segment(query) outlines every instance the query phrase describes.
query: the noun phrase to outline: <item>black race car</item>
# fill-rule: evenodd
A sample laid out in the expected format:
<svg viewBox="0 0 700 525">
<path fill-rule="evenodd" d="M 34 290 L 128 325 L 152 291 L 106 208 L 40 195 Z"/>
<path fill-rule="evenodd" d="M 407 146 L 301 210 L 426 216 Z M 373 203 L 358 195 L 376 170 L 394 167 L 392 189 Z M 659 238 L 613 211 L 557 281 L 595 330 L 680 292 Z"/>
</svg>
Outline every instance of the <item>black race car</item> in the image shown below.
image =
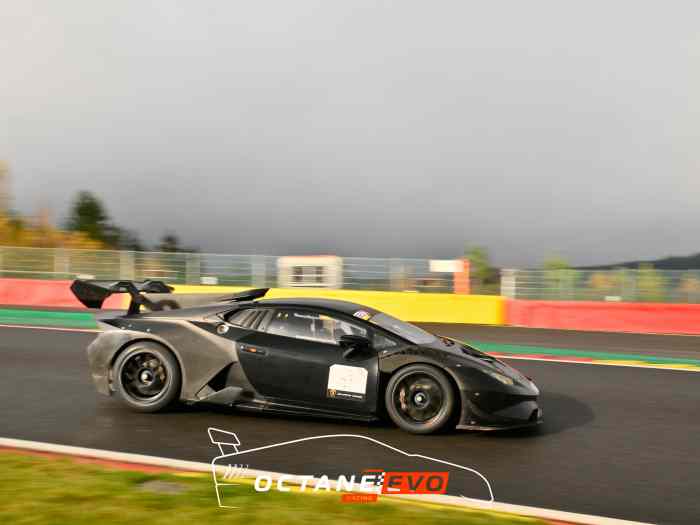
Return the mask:
<svg viewBox="0 0 700 525">
<path fill-rule="evenodd" d="M 143 293 L 168 293 L 172 290 L 160 281 L 76 281 L 71 288 L 80 301 L 88 307 L 99 308 L 111 293 L 130 293 L 132 300 L 127 315 L 98 320 L 103 330 L 87 349 L 92 377 L 99 393 L 116 396 L 128 406 L 140 412 L 156 412 L 175 402 L 220 404 L 255 411 L 347 418 L 365 421 L 377 420 L 386 415 L 397 425 L 408 432 L 427 434 L 453 426 L 463 429 L 488 430 L 530 426 L 541 422 L 542 412 L 537 403 L 539 391 L 533 382 L 512 367 L 460 341 L 432 334 L 372 308 L 344 301 L 306 298 L 260 300 L 268 289 L 249 290 L 205 306 L 139 313 L 141 304 L 154 305 Z"/>
</svg>

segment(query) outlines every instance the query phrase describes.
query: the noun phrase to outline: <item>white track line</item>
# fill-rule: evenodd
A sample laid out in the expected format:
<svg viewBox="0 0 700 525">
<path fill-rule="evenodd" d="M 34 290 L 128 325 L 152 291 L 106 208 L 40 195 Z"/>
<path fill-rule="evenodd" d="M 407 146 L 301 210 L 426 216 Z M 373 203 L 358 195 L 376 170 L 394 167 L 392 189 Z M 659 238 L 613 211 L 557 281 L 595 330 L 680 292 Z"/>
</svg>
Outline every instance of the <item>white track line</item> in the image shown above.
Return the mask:
<svg viewBox="0 0 700 525">
<path fill-rule="evenodd" d="M 9 438 L 0 438 L 0 447 L 46 452 L 57 454 L 67 455 L 152 466 L 157 466 L 187 471 L 211 473 L 212 464 L 189 461 L 97 449 L 78 447 Z M 403 495 L 390 497 L 491 511 L 508 513 L 585 525 L 651 525 L 646 523 L 589 515 L 533 507 L 440 495 L 423 495 L 419 496 Z M 278 477 L 286 474 L 265 472 Z M 255 475 L 256 471 L 250 470 L 249 473 Z M 224 466 L 220 468 L 224 472 Z"/>
<path fill-rule="evenodd" d="M 515 355 L 499 355 L 495 356 L 504 359 L 514 359 L 545 362 L 597 365 L 653 369 L 660 370 L 666 370 L 690 372 L 700 372 L 700 370 L 692 369 L 667 367 L 648 365 L 625 364 L 619 363 L 595 362 L 591 362 L 575 360 L 555 359 L 528 357 L 523 357 Z M 4 324 L 0 323 L 0 328 L 12 328 L 55 331 L 85 333 L 99 333 L 103 330 L 97 329 L 68 328 L 64 327 L 38 326 L 24 325 Z"/>
<path fill-rule="evenodd" d="M 43 326 L 32 325 L 12 324 L 4 324 L 0 323 L 0 328 L 12 328 L 27 329 L 42 330 L 55 331 L 74 332 L 97 333 L 102 331 L 98 329 L 74 328 L 63 327 Z"/>
<path fill-rule="evenodd" d="M 575 364 L 600 365 L 605 366 L 627 367 L 636 368 L 642 368 L 660 370 L 667 370 L 687 372 L 700 372 L 700 369 L 666 367 L 650 365 L 629 364 L 612 362 L 610 363 L 602 361 L 598 362 L 593 362 L 574 360 L 556 359 L 538 358 L 513 355 L 503 355 L 499 354 L 494 356 L 500 359 L 513 359 L 560 363 Z"/>
</svg>

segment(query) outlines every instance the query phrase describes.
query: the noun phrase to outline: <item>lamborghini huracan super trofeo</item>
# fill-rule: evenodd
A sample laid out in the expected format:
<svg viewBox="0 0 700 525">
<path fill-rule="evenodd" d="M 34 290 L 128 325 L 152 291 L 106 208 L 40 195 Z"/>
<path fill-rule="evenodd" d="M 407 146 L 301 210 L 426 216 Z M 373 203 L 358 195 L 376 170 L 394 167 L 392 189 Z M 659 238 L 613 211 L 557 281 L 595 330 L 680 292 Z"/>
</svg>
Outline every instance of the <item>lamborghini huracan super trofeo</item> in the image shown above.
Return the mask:
<svg viewBox="0 0 700 525">
<path fill-rule="evenodd" d="M 262 299 L 268 289 L 246 291 L 205 306 L 140 313 L 140 305 L 154 306 L 145 293 L 169 293 L 172 289 L 160 281 L 74 281 L 71 289 L 85 306 L 98 309 L 112 293 L 130 293 L 132 302 L 126 315 L 98 319 L 102 331 L 87 349 L 91 373 L 98 392 L 115 396 L 134 410 L 153 413 L 176 402 L 220 404 L 254 411 L 348 418 L 370 422 L 386 416 L 402 429 L 415 433 L 429 433 L 455 426 L 462 429 L 489 430 L 529 426 L 541 422 L 542 412 L 538 404 L 539 390 L 531 380 L 507 364 L 460 341 L 429 333 L 418 327 L 371 308 L 354 303 L 325 299 Z"/>
</svg>

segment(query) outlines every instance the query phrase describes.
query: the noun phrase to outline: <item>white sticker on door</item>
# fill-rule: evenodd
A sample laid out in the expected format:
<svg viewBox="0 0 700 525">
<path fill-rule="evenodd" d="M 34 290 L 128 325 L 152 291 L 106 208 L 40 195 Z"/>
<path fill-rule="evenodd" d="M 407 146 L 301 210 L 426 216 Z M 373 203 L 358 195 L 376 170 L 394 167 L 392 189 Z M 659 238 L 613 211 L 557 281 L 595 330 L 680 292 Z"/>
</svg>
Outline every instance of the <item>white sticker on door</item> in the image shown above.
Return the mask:
<svg viewBox="0 0 700 525">
<path fill-rule="evenodd" d="M 335 398 L 341 398 L 362 401 L 365 397 L 368 374 L 366 368 L 334 364 L 330 367 L 329 372 L 327 391 L 328 397 Z"/>
</svg>

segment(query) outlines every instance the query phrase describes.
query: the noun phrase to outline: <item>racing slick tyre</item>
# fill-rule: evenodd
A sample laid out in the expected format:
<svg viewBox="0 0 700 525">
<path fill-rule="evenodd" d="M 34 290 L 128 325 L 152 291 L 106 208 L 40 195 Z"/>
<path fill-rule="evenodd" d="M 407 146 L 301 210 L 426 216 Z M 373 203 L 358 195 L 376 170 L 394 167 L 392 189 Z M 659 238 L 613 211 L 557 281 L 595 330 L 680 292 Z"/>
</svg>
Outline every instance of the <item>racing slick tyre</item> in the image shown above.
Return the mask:
<svg viewBox="0 0 700 525">
<path fill-rule="evenodd" d="M 385 403 L 387 411 L 392 421 L 402 429 L 415 434 L 428 434 L 437 432 L 446 428 L 451 421 L 456 405 L 455 394 L 451 384 L 445 373 L 433 366 L 417 364 L 401 369 L 390 378 L 385 393 Z"/>
<path fill-rule="evenodd" d="M 173 354 L 158 343 L 145 341 L 136 343 L 126 348 L 117 358 L 112 369 L 112 376 L 114 388 L 117 395 L 123 402 L 135 411 L 144 412 L 155 412 L 163 409 L 178 399 L 181 385 L 181 372 L 177 361 Z"/>
</svg>

